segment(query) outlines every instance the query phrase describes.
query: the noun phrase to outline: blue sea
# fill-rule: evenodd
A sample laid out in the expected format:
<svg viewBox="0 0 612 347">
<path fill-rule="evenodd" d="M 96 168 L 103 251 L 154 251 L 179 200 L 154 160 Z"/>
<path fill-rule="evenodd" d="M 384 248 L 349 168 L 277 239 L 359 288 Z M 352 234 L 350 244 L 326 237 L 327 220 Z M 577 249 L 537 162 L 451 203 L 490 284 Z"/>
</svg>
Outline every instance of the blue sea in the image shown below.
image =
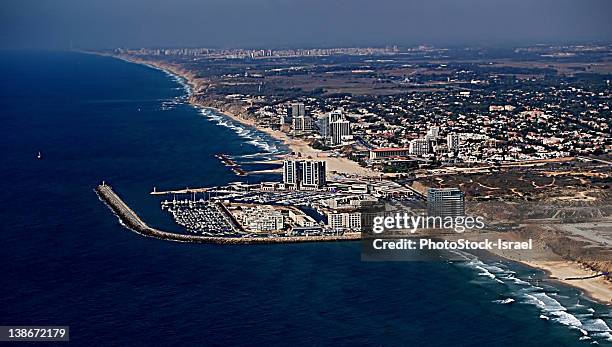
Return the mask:
<svg viewBox="0 0 612 347">
<path fill-rule="evenodd" d="M 501 260 L 470 257 L 464 262 L 361 262 L 359 242 L 344 243 L 228 246 L 174 243 L 144 237 L 123 228 L 109 209 L 99 200 L 92 189 L 104 179 L 152 226 L 183 232 L 159 206 L 160 200 L 148 194 L 152 190 L 218 185 L 240 180 L 213 156 L 222 151 L 243 162 L 268 158 L 287 149 L 263 134 L 236 124 L 213 111 L 196 109 L 184 101 L 189 90 L 179 78 L 155 69 L 107 57 L 70 52 L 4 51 L 0 53 L 0 138 L 1 246 L 0 325 L 69 325 L 71 342 L 78 345 L 293 345 L 548 346 L 612 345 L 612 309 L 585 299 L 578 290 L 547 281 L 543 272 Z M 247 176 L 249 181 L 279 179 L 279 176 Z"/>
</svg>

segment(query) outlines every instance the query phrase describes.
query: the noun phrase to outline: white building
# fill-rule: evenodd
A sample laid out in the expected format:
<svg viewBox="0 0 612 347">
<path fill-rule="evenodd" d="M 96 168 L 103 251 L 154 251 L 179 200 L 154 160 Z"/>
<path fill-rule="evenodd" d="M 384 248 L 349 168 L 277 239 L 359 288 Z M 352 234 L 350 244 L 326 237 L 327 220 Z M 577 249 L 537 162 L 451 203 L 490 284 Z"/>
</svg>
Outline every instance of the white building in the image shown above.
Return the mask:
<svg viewBox="0 0 612 347">
<path fill-rule="evenodd" d="M 314 121 L 311 117 L 307 116 L 298 116 L 300 117 L 295 117 L 292 119 L 292 123 L 293 131 L 296 132 L 311 132 L 314 130 L 315 126 Z"/>
<path fill-rule="evenodd" d="M 328 226 L 333 229 L 339 229 L 341 230 L 348 229 L 352 231 L 361 231 L 361 212 L 342 212 L 340 213 L 330 213 L 327 215 L 328 221 Z"/>
<path fill-rule="evenodd" d="M 412 155 L 418 155 L 418 156 L 427 154 L 431 153 L 431 147 L 430 140 L 428 138 L 424 138 L 420 139 L 415 139 L 409 142 L 409 153 Z"/>
<path fill-rule="evenodd" d="M 453 151 L 458 149 L 459 147 L 459 135 L 455 133 L 452 133 L 447 135 L 447 146 L 449 151 Z"/>
<path fill-rule="evenodd" d="M 351 133 L 350 128 L 350 122 L 347 120 L 338 120 L 330 123 L 329 127 L 330 135 L 330 141 L 331 145 L 338 145 L 342 144 L 344 138 L 348 137 Z"/>
<path fill-rule="evenodd" d="M 312 161 L 310 160 L 301 162 L 301 181 L 300 188 L 310 188 L 315 189 L 324 187 L 326 183 L 326 161 Z"/>
<path fill-rule="evenodd" d="M 286 188 L 293 189 L 318 189 L 324 187 L 326 184 L 326 165 L 325 161 L 305 160 L 294 160 L 284 160 L 283 165 L 283 182 Z"/>
<path fill-rule="evenodd" d="M 431 126 L 429 128 L 426 136 L 430 138 L 435 139 L 439 136 L 440 128 L 439 126 Z"/>
<path fill-rule="evenodd" d="M 328 117 L 328 123 L 334 122 L 336 121 L 345 119 L 343 111 L 343 109 L 340 109 L 332 111 L 327 115 Z"/>
<path fill-rule="evenodd" d="M 282 212 L 269 207 L 257 206 L 253 207 L 245 207 L 241 210 L 236 212 L 233 214 L 236 219 L 245 229 L 256 232 L 271 231 L 278 231 L 284 229 L 284 217 Z"/>
<path fill-rule="evenodd" d="M 344 139 L 348 138 L 351 133 L 350 126 L 350 122 L 345 117 L 342 108 L 331 112 L 324 116 L 319 118 L 318 122 L 318 126 L 322 137 L 326 139 L 326 141 L 332 145 L 340 145 Z"/>
<path fill-rule="evenodd" d="M 283 165 L 283 182 L 285 186 L 289 188 L 298 189 L 299 187 L 300 174 L 299 161 L 295 160 L 284 160 Z"/>
</svg>

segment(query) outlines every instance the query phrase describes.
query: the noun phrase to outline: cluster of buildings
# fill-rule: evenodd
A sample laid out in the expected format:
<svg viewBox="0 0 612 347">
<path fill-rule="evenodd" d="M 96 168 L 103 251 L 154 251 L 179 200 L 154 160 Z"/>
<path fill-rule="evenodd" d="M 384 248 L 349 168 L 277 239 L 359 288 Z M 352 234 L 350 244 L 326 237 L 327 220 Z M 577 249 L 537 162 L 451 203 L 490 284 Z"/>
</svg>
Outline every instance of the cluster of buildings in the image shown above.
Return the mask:
<svg viewBox="0 0 612 347">
<path fill-rule="evenodd" d="M 487 94 L 473 92 L 463 95 L 447 91 L 443 93 L 417 94 L 402 97 L 386 96 L 379 101 L 365 102 L 353 102 L 349 96 L 339 100 L 325 100 L 329 107 L 339 106 L 350 109 L 351 118 L 345 118 L 349 124 L 351 139 L 358 138 L 357 145 L 366 144 L 357 150 L 368 151 L 369 160 L 389 156 L 412 156 L 437 159 L 439 163 L 488 163 L 558 158 L 576 155 L 597 155 L 612 151 L 610 99 L 605 94 L 570 88 L 562 92 L 558 90 L 552 91 L 545 98 L 554 100 L 536 102 L 545 93 L 521 92 L 515 91 L 512 95 L 513 104 L 493 103 Z M 526 103 L 519 103 L 517 99 L 524 99 Z"/>
<path fill-rule="evenodd" d="M 285 217 L 280 209 L 276 209 L 272 206 L 266 205 L 252 205 L 254 206 L 241 205 L 229 210 L 231 211 L 232 215 L 245 230 L 257 232 L 282 230 L 285 225 Z"/>
<path fill-rule="evenodd" d="M 302 159 L 288 159 L 283 162 L 283 184 L 272 183 L 272 189 L 265 189 L 266 193 L 274 190 L 274 194 L 287 195 L 287 191 L 304 192 L 305 199 L 296 198 L 288 200 L 279 201 L 250 206 L 241 210 L 238 219 L 241 224 L 247 226 L 252 231 L 279 231 L 289 229 L 291 235 L 297 235 L 363 231 L 372 218 L 372 209 L 381 212 L 380 207 L 389 202 L 419 201 L 426 203 L 428 216 L 463 216 L 465 212 L 464 193 L 457 188 L 430 188 L 423 194 L 410 187 L 404 186 L 396 182 L 371 179 L 340 179 L 327 183 L 325 162 L 320 160 Z M 296 209 L 279 208 L 278 205 L 305 206 L 316 211 L 322 218 L 318 221 Z M 260 187 L 271 186 L 261 182 Z"/>
<path fill-rule="evenodd" d="M 356 55 L 360 56 L 397 54 L 399 50 L 398 46 L 382 47 L 362 47 L 328 48 L 296 49 L 224 49 L 202 48 L 144 48 L 136 49 L 118 48 L 114 50 L 114 54 L 123 54 L 153 56 L 168 56 L 212 58 L 241 59 L 271 58 L 286 57 L 307 57 L 320 56 L 343 55 Z"/>
<path fill-rule="evenodd" d="M 461 139 L 460 134 L 454 133 L 447 133 L 443 137 L 441 128 L 438 126 L 431 126 L 424 137 L 413 139 L 409 141 L 407 147 L 384 147 L 369 149 L 368 164 L 372 166 L 395 163 L 408 162 L 417 164 L 422 163 L 430 163 L 432 158 L 446 158 L 447 162 L 456 162 L 460 147 Z"/>
<path fill-rule="evenodd" d="M 545 79 L 536 74 L 551 72 L 534 69 L 508 69 L 510 73 L 524 73 L 521 77 L 510 78 L 508 74 L 499 73 L 504 69 L 483 67 L 476 64 L 451 63 L 447 64 L 414 64 L 411 68 L 436 70 L 436 75 L 420 74 L 401 79 L 390 75 L 386 82 L 392 84 L 434 88 L 426 92 L 414 91 L 393 95 L 350 95 L 295 98 L 303 111 L 298 114 L 298 120 L 288 125 L 294 135 L 322 141 L 326 146 L 352 145 L 352 153 L 364 152 L 363 159 L 381 159 L 385 157 L 409 157 L 421 161 L 429 159 L 438 166 L 447 163 L 492 164 L 501 162 L 549 159 L 580 155 L 600 155 L 612 151 L 612 104 L 610 84 L 607 80 L 584 80 L 548 74 Z M 274 117 L 285 117 L 284 101 L 280 104 L 266 103 L 266 113 L 254 113 L 258 121 L 274 127 Z"/>
<path fill-rule="evenodd" d="M 455 188 L 429 188 L 424 194 L 414 188 L 393 181 L 370 178 L 351 178 L 339 176 L 328 182 L 326 178 L 326 161 L 295 158 L 283 161 L 283 182 L 262 182 L 255 184 L 236 182 L 224 187 L 213 188 L 208 190 L 209 201 L 197 200 L 194 193 L 191 200 L 162 202 L 162 208 L 168 208 L 177 222 L 192 231 L 212 235 L 232 235 L 241 234 L 246 237 L 273 236 L 302 236 L 331 235 L 368 230 L 376 214 L 399 211 L 410 203 L 423 213 L 434 216 L 461 216 L 465 212 L 463 192 Z M 387 212 L 387 207 L 395 207 Z"/>
<path fill-rule="evenodd" d="M 395 47 L 377 49 L 249 50 L 171 49 L 149 50 L 122 50 L 116 53 L 146 56 L 168 56 L 167 61 L 184 62 L 212 81 L 204 94 L 220 104 L 243 107 L 247 117 L 254 119 L 259 125 L 281 130 L 292 136 L 306 139 L 313 147 L 328 151 L 328 156 L 344 156 L 377 170 L 402 173 L 421 167 L 429 169 L 447 165 L 487 166 L 504 162 L 611 153 L 612 103 L 610 83 L 603 74 L 591 73 L 582 60 L 571 68 L 584 68 L 583 73 L 567 73 L 570 65 L 540 64 L 528 67 L 486 59 L 475 51 L 463 50 L 450 52 L 423 47 L 417 49 L 422 55 L 402 54 Z M 461 215 L 465 212 L 463 192 L 455 188 L 433 188 L 419 194 L 398 183 L 364 178 L 354 182 L 327 181 L 325 161 L 298 158 L 283 161 L 283 181 L 258 184 L 260 192 L 284 196 L 271 202 L 262 196 L 260 206 L 245 206 L 242 211 L 236 209 L 237 219 L 245 229 L 259 231 L 295 230 L 294 234 L 312 234 L 319 226 L 323 230 L 361 230 L 365 219 L 359 210 L 372 201 L 412 199 L 416 196 L 427 203 L 428 213 L 435 215 Z M 294 211 L 267 206 L 278 202 L 282 205 L 303 205 L 317 210 L 325 220 L 315 221 Z M 327 81 L 335 87 L 316 91 L 303 85 L 312 78 L 316 81 Z M 343 55 L 372 55 L 362 58 L 315 60 L 310 56 Z M 250 59 L 266 57 L 308 57 L 293 59 L 269 59 L 259 65 Z M 246 59 L 242 72 L 238 61 L 228 65 L 223 59 Z M 527 51 L 538 56 L 538 62 L 545 56 L 536 51 Z M 400 179 L 410 179 L 410 175 L 396 175 Z M 521 62 L 526 57 L 519 51 Z"/>
<path fill-rule="evenodd" d="M 170 49 L 116 49 L 115 54 L 147 57 L 189 64 L 189 68 L 200 72 L 215 81 L 232 83 L 212 83 L 206 94 L 228 98 L 233 102 L 249 105 L 249 113 L 260 125 L 281 128 L 294 136 L 305 137 L 320 145 L 333 148 L 348 145 L 355 147 L 350 153 L 361 152 L 364 159 L 379 159 L 400 154 L 418 159 L 433 159 L 437 163 L 491 163 L 555 158 L 576 155 L 598 155 L 611 151 L 612 103 L 609 77 L 595 64 L 585 64 L 587 58 L 598 62 L 600 52 L 610 52 L 610 46 L 583 46 L 518 48 L 508 55 L 508 63 L 500 63 L 496 57 L 478 49 L 448 49 L 423 46 L 399 49 L 395 47 L 364 48 L 287 49 L 283 50 L 182 48 Z M 318 94 L 301 86 L 274 85 L 279 79 L 293 81 L 297 75 L 297 81 L 309 79 L 328 80 L 338 94 L 324 90 Z M 251 59 L 280 56 L 287 59 L 267 60 L 263 65 L 249 60 L 244 65 L 244 75 L 236 71 L 237 64 L 226 64 L 223 59 Z M 359 72 L 360 88 L 343 87 L 346 78 L 354 78 L 354 72 Z M 340 59 L 336 62 L 318 61 L 311 57 L 352 55 L 351 59 Z M 529 66 L 513 64 L 514 53 L 521 62 L 530 57 L 539 61 Z M 583 57 L 557 65 L 555 59 L 569 55 Z M 276 86 L 272 92 L 265 92 L 265 83 Z M 542 64 L 541 59 L 549 59 L 550 64 Z M 296 101 L 287 107 L 287 99 Z M 479 61 L 472 61 L 477 54 Z"/>
<path fill-rule="evenodd" d="M 304 103 L 291 103 L 286 109 L 286 113 L 282 113 L 278 116 L 280 129 L 289 132 L 295 136 L 315 135 L 322 140 L 323 144 L 332 147 L 350 143 L 353 139 L 351 135 L 351 124 L 342 108 L 317 116 L 307 114 Z"/>
<path fill-rule="evenodd" d="M 243 204 L 239 205 L 230 205 L 229 211 L 246 232 L 267 232 L 274 233 L 283 232 L 289 228 L 292 234 L 300 234 L 322 232 L 322 229 L 318 222 L 295 207 L 291 207 L 267 205 L 248 205 Z"/>
<path fill-rule="evenodd" d="M 462 91 L 447 90 L 424 93 L 415 92 L 402 95 L 370 96 L 357 99 L 350 96 L 318 98 L 309 97 L 290 104 L 267 105 L 254 113 L 259 123 L 282 129 L 294 136 L 305 138 L 322 149 L 344 149 L 335 153 L 342 156 L 351 153 L 351 158 L 375 169 L 396 172 L 423 165 L 492 164 L 503 162 L 558 158 L 579 155 L 597 155 L 612 151 L 612 139 L 610 135 L 612 121 L 608 86 L 590 89 L 572 87 L 565 81 L 556 86 L 543 87 L 536 81 L 521 81 L 537 85 L 543 90 L 535 91 L 533 86 L 523 90 L 518 87 L 499 85 L 499 91 L 480 90 Z M 500 77 L 493 76 L 488 80 L 476 73 L 473 77 L 491 83 L 502 84 Z"/>
</svg>

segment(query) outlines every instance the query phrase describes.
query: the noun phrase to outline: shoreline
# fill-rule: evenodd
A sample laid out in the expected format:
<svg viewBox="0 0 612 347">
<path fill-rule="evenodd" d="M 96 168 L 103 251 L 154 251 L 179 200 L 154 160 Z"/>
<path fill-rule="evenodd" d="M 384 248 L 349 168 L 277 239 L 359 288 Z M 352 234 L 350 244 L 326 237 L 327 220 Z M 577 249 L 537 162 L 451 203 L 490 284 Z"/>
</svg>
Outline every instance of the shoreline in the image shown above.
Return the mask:
<svg viewBox="0 0 612 347">
<path fill-rule="evenodd" d="M 198 82 L 196 77 L 190 72 L 171 64 L 123 56 L 107 54 L 109 56 L 129 62 L 143 65 L 163 71 L 172 75 L 184 81 L 187 85 L 189 89 L 187 97 L 188 103 L 197 108 L 209 109 L 230 119 L 245 126 L 251 127 L 282 143 L 289 148 L 290 153 L 285 155 L 297 154 L 301 157 L 325 161 L 327 166 L 328 171 L 353 177 L 357 176 L 362 177 L 379 177 L 380 173 L 375 172 L 369 169 L 362 167 L 358 163 L 346 158 L 338 157 L 330 157 L 323 151 L 312 148 L 307 142 L 301 139 L 291 138 L 285 133 L 281 131 L 258 125 L 254 120 L 245 118 L 237 114 L 219 108 L 214 106 L 203 104 L 194 98 L 204 87 Z"/>
<path fill-rule="evenodd" d="M 600 271 L 595 271 L 576 261 L 567 260 L 560 257 L 553 253 L 548 254 L 551 260 L 530 260 L 522 258 L 520 252 L 508 250 L 496 251 L 489 252 L 493 255 L 534 269 L 544 271 L 547 279 L 563 285 L 575 288 L 581 291 L 581 295 L 591 300 L 607 306 L 612 306 L 612 282 L 604 276 L 594 278 L 582 279 L 568 280 L 568 278 L 579 278 L 586 277 L 601 273 Z"/>
<path fill-rule="evenodd" d="M 565 278 L 574 277 L 585 277 L 595 274 L 594 271 L 585 269 L 578 263 L 565 260 L 553 261 L 523 261 L 505 258 L 517 262 L 532 268 L 541 270 L 545 272 L 548 279 L 580 290 L 583 296 L 602 304 L 612 307 L 612 283 L 602 277 L 579 280 L 568 280 Z"/>
<path fill-rule="evenodd" d="M 351 175 L 371 177 L 378 177 L 379 174 L 362 167 L 357 163 L 345 158 L 318 157 L 322 151 L 312 149 L 305 141 L 298 139 L 293 139 L 283 132 L 257 125 L 255 121 L 241 117 L 233 113 L 227 112 L 218 108 L 202 104 L 193 98 L 202 86 L 198 84 L 197 79 L 192 73 L 171 64 L 159 62 L 109 54 L 101 54 L 111 57 L 161 70 L 183 80 L 189 86 L 188 102 L 196 108 L 208 108 L 243 125 L 251 127 L 268 135 L 276 140 L 285 144 L 293 153 L 300 153 L 305 157 L 311 157 L 317 159 L 325 160 L 329 170 Z M 505 259 L 544 271 L 549 279 L 582 291 L 582 295 L 597 302 L 608 306 L 612 305 L 612 283 L 602 278 L 573 281 L 563 280 L 568 277 L 592 275 L 593 271 L 586 270 L 578 263 L 566 260 L 539 262 L 524 261 L 507 254 L 495 254 Z"/>
</svg>

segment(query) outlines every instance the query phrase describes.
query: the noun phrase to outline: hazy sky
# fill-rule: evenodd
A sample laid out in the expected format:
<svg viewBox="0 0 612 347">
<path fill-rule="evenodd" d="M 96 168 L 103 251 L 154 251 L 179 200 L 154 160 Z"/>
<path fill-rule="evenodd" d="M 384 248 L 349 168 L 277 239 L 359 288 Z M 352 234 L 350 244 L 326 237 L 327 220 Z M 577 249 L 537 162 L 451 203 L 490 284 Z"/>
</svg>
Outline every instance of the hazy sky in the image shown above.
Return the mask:
<svg viewBox="0 0 612 347">
<path fill-rule="evenodd" d="M 612 0 L 349 0 L 84 0 L 0 0 L 0 47 L 68 48 L 71 40 L 76 47 L 89 48 L 183 46 L 218 47 L 270 47 L 384 45 L 390 44 L 409 45 L 424 43 L 437 45 L 460 44 L 496 44 L 505 45 L 546 42 L 589 41 L 612 41 Z"/>
</svg>

